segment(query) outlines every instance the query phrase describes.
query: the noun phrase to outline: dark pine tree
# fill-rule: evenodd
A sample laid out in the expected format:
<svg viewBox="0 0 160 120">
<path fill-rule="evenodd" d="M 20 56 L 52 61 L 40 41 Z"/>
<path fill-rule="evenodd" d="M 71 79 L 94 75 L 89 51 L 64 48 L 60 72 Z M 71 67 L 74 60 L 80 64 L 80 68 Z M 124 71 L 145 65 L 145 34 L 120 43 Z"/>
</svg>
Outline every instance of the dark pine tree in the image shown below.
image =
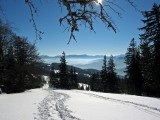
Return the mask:
<svg viewBox="0 0 160 120">
<path fill-rule="evenodd" d="M 118 91 L 118 81 L 117 76 L 115 71 L 116 69 L 115 70 L 115 65 L 112 54 L 109 59 L 108 63 L 107 67 L 108 65 L 107 69 L 108 73 L 108 82 L 109 92 L 113 93 L 117 93 Z"/>
<path fill-rule="evenodd" d="M 102 91 L 104 92 L 108 92 L 108 88 L 109 90 L 108 85 L 108 75 L 107 66 L 107 62 L 106 55 L 105 55 L 103 60 L 103 64 L 101 72 L 101 77 L 102 81 L 101 79 L 102 83 Z"/>
<path fill-rule="evenodd" d="M 142 74 L 140 66 L 140 61 L 139 50 L 136 45 L 136 42 L 134 40 L 134 38 L 133 38 L 130 43 L 127 53 L 126 52 L 125 62 L 127 66 L 126 69 L 126 73 L 127 87 L 128 93 L 131 94 L 141 95 L 142 93 L 142 87 L 143 81 Z"/>
<path fill-rule="evenodd" d="M 152 48 L 149 44 L 149 41 L 145 40 L 144 42 L 143 37 L 144 36 L 140 36 L 141 41 L 140 45 L 141 53 L 140 52 L 141 56 L 141 61 L 142 75 L 144 80 L 143 89 L 145 95 L 150 96 L 154 94 L 153 77 L 153 61 L 152 52 Z"/>
<path fill-rule="evenodd" d="M 60 69 L 60 74 L 59 72 L 60 78 L 60 87 L 63 89 L 69 89 L 69 82 L 68 73 L 66 61 L 65 56 L 65 52 L 63 52 L 61 58 L 60 57 L 60 62 L 61 62 L 59 67 Z"/>
<path fill-rule="evenodd" d="M 144 45 L 146 42 L 151 49 L 151 51 L 152 58 L 150 61 L 150 56 L 146 56 L 148 57 L 145 62 L 145 63 L 150 62 L 150 64 L 148 64 L 148 68 L 147 66 L 144 66 L 143 70 L 144 74 L 144 77 L 148 79 L 145 79 L 145 85 L 144 83 L 146 90 L 147 94 L 153 95 L 156 96 L 160 96 L 160 5 L 158 5 L 155 3 L 150 11 L 147 11 L 143 12 L 143 15 L 145 19 L 141 21 L 146 25 L 143 27 L 139 29 L 144 31 L 144 33 L 140 35 L 142 44 L 140 45 L 143 46 L 141 49 L 142 49 L 142 55 L 145 56 L 143 51 L 144 51 Z M 147 68 L 148 70 L 148 72 L 146 74 L 145 68 Z M 151 67 L 152 70 L 150 70 Z M 147 78 L 148 77 L 150 78 Z"/>
</svg>

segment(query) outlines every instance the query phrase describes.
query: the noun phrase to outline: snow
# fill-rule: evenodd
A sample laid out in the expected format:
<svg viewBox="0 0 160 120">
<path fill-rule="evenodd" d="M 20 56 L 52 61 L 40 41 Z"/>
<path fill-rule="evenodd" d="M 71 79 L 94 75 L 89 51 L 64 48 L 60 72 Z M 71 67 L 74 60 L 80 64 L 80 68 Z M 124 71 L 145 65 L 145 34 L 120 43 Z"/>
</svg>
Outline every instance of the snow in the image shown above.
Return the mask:
<svg viewBox="0 0 160 120">
<path fill-rule="evenodd" d="M 80 119 L 85 120 L 116 120 L 120 119 L 125 120 L 159 120 L 160 118 L 160 109 L 159 103 L 160 105 L 160 100 L 156 98 L 151 98 L 135 96 L 127 95 L 110 94 L 104 93 L 100 93 L 84 91 L 77 91 L 79 90 L 71 91 L 67 91 L 57 90 L 56 92 L 62 93 L 65 94 L 70 95 L 70 97 L 65 105 L 69 107 L 67 108 L 72 111 L 73 116 L 75 116 Z M 153 105 L 157 104 L 157 106 Z"/>
<path fill-rule="evenodd" d="M 38 89 L 32 89 L 34 90 L 30 90 L 23 93 L 13 94 L 4 94 L 0 95 L 0 120 L 34 120 L 34 119 L 38 113 L 38 111 L 37 107 L 40 102 L 47 96 L 48 92 L 46 90 Z"/>
<path fill-rule="evenodd" d="M 43 77 L 46 82 L 46 84 L 44 84 L 42 88 L 46 90 L 49 88 L 49 83 L 50 79 L 49 76 L 45 76 L 45 74 Z"/>
<path fill-rule="evenodd" d="M 122 94 L 118 94 L 104 93 L 95 92 L 87 91 L 83 91 L 83 93 L 92 95 L 96 95 L 110 99 L 114 100 L 118 100 L 120 102 L 130 103 L 134 104 L 138 104 L 139 106 L 143 106 L 148 107 L 152 109 L 158 109 L 160 113 L 160 98 L 145 97 L 133 95 Z"/>
<path fill-rule="evenodd" d="M 61 71 L 58 70 L 54 70 L 55 73 L 59 73 Z"/>
<path fill-rule="evenodd" d="M 73 90 L 57 90 L 47 89 L 47 85 L 41 89 L 34 89 L 27 91 L 23 93 L 13 94 L 4 94 L 0 95 L 0 120 L 160 120 L 160 99 L 158 98 L 143 97 L 139 96 L 120 94 L 102 93 L 89 91 Z"/>
<path fill-rule="evenodd" d="M 77 86 L 82 87 L 83 84 L 83 86 L 85 91 L 88 86 L 88 84 L 80 83 L 77 84 L 79 85 Z"/>
</svg>

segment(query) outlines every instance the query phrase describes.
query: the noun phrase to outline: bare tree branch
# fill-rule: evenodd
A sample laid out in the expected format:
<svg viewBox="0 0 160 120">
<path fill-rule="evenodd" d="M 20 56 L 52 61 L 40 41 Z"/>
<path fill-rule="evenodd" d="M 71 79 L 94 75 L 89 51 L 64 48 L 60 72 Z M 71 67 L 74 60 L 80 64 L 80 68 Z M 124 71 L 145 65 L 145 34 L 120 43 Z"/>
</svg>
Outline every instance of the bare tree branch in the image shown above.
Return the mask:
<svg viewBox="0 0 160 120">
<path fill-rule="evenodd" d="M 27 4 L 29 8 L 31 15 L 31 20 L 30 20 L 32 23 L 35 30 L 36 37 L 36 41 L 37 39 L 41 40 L 42 39 L 41 34 L 43 34 L 43 32 L 38 29 L 36 24 L 34 16 L 37 12 L 37 9 L 32 2 L 32 0 L 25 0 L 25 4 Z"/>
<path fill-rule="evenodd" d="M 127 0 L 132 7 L 135 8 L 136 11 L 140 12 L 142 11 L 138 9 L 137 5 L 134 4 L 133 0 Z"/>
<path fill-rule="evenodd" d="M 109 1 L 105 0 L 104 3 L 99 3 L 98 0 L 59 0 L 59 4 L 62 6 L 63 5 L 66 7 L 67 13 L 64 17 L 59 19 L 60 25 L 62 25 L 62 23 L 67 23 L 70 33 L 71 31 L 69 43 L 72 38 L 75 40 L 74 32 L 78 32 L 79 30 L 79 25 L 80 27 L 81 23 L 85 23 L 85 26 L 89 26 L 89 28 L 91 31 L 95 31 L 93 21 L 96 19 L 100 19 L 104 24 L 107 28 L 111 28 L 116 34 L 116 27 L 113 21 L 110 16 L 106 10 L 107 7 L 111 9 L 114 13 L 115 12 L 120 18 L 121 16 L 120 12 L 119 12 L 111 6 L 114 6 L 121 10 L 122 10 L 122 8 L 114 3 L 114 2 Z M 105 4 L 106 3 L 108 4 Z"/>
<path fill-rule="evenodd" d="M 103 0 L 103 2 L 102 3 L 97 0 L 58 0 L 58 2 L 61 8 L 64 7 L 66 8 L 67 12 L 65 16 L 59 19 L 60 25 L 61 25 L 67 30 L 70 32 L 70 37 L 68 43 L 69 44 L 71 40 L 72 39 L 76 41 L 76 37 L 75 37 L 74 33 L 79 31 L 81 25 L 84 25 L 85 27 L 89 27 L 90 30 L 95 32 L 94 28 L 94 24 L 93 21 L 98 20 L 100 20 L 106 27 L 110 29 L 111 28 L 115 33 L 117 32 L 117 28 L 110 15 L 108 10 L 111 10 L 121 18 L 121 12 L 118 11 L 124 11 L 123 8 L 116 4 L 114 0 Z M 32 2 L 32 0 L 25 0 L 25 2 L 29 7 L 31 14 L 31 21 L 35 30 L 36 34 L 36 38 L 41 39 L 41 36 L 42 32 L 37 28 L 36 23 L 34 18 L 34 14 L 38 11 L 37 10 Z M 133 2 L 132 0 L 125 0 L 130 3 L 129 4 L 137 10 L 139 11 L 136 6 Z"/>
</svg>

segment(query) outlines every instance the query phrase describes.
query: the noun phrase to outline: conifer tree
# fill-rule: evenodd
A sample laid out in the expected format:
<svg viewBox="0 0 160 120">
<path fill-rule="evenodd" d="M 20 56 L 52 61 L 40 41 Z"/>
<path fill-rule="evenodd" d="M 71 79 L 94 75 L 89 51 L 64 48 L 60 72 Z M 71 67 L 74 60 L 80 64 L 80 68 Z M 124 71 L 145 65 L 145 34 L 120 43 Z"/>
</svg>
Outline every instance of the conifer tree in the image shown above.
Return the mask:
<svg viewBox="0 0 160 120">
<path fill-rule="evenodd" d="M 65 56 L 65 52 L 63 52 L 61 58 L 60 59 L 60 63 L 61 61 L 59 68 L 60 66 L 60 74 L 59 72 L 60 78 L 60 87 L 63 89 L 69 89 L 69 84 L 68 73 L 66 61 Z"/>
<path fill-rule="evenodd" d="M 150 96 L 154 93 L 153 78 L 153 64 L 152 49 L 150 45 L 149 46 L 149 41 L 145 40 L 146 41 L 141 40 L 140 47 L 141 51 L 140 55 L 141 53 L 141 62 L 142 74 L 144 82 L 143 86 L 144 94 L 148 95 L 146 96 Z M 141 38 L 139 39 L 142 39 L 142 36 L 140 36 Z"/>
<path fill-rule="evenodd" d="M 108 75 L 107 66 L 107 62 L 106 55 L 105 55 L 103 60 L 103 64 L 101 72 L 101 77 L 102 81 L 101 79 L 102 83 L 102 91 L 104 92 L 108 92 Z"/>
<path fill-rule="evenodd" d="M 107 66 L 108 76 L 108 82 L 109 92 L 116 93 L 118 92 L 118 82 L 115 70 L 115 64 L 113 58 L 113 56 L 111 55 L 108 62 L 108 68 Z"/>
<path fill-rule="evenodd" d="M 127 66 L 126 69 L 126 73 L 127 85 L 128 93 L 132 94 L 141 95 L 142 93 L 142 87 L 143 81 L 140 65 L 140 61 L 139 50 L 136 45 L 136 42 L 134 40 L 134 38 L 133 38 L 130 43 L 129 48 L 128 47 L 125 59 L 125 62 Z"/>
<path fill-rule="evenodd" d="M 160 5 L 158 5 L 155 3 L 150 11 L 147 11 L 143 12 L 143 15 L 145 19 L 141 21 L 146 25 L 143 27 L 139 29 L 144 31 L 144 33 L 140 35 L 141 40 L 142 44 L 141 43 L 142 56 L 145 56 L 144 49 L 144 44 L 147 43 L 149 48 L 152 48 L 150 49 L 151 51 L 152 58 L 151 60 L 149 54 L 147 59 L 143 61 L 145 63 L 150 62 L 149 66 L 147 67 L 146 65 L 143 67 L 144 77 L 148 79 L 145 79 L 145 87 L 149 90 L 145 91 L 148 93 L 146 94 L 151 94 L 156 96 L 160 96 Z M 149 69 L 148 70 L 148 72 L 146 74 L 145 68 Z M 151 70 L 149 68 L 150 66 Z M 148 77 L 150 78 L 147 78 Z M 152 93 L 149 93 L 150 92 Z"/>
</svg>

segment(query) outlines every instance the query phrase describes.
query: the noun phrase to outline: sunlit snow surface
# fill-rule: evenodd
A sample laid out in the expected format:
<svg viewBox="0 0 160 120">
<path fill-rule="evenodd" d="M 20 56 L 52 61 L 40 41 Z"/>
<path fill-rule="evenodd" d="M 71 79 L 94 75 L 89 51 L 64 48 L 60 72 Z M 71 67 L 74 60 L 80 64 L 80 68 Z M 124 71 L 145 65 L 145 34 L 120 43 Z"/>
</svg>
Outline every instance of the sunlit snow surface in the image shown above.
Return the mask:
<svg viewBox="0 0 160 120">
<path fill-rule="evenodd" d="M 102 93 L 88 91 L 72 90 L 55 90 L 44 88 L 46 89 L 35 89 L 27 91 L 23 93 L 15 94 L 8 94 L 10 95 L 4 94 L 0 95 L 0 120 L 160 120 L 160 99 L 156 98 L 142 97 L 122 94 L 118 94 Z"/>
<path fill-rule="evenodd" d="M 43 77 L 46 82 L 46 84 L 44 84 L 44 86 L 42 88 L 47 90 L 49 87 L 49 80 L 50 80 L 49 76 L 45 76 L 45 74 Z"/>
<path fill-rule="evenodd" d="M 76 91 L 78 90 L 70 91 L 66 91 L 58 90 L 55 92 L 66 94 L 70 96 L 66 103 L 67 108 L 72 111 L 72 115 L 76 117 L 77 118 L 84 120 L 159 120 L 160 118 L 160 99 L 156 98 L 141 97 L 128 95 L 111 94 L 107 93 L 90 92 L 86 91 Z"/>
<path fill-rule="evenodd" d="M 40 89 L 33 89 L 35 90 L 30 90 L 23 93 L 13 94 L 4 94 L 0 95 L 0 120 L 34 120 L 34 116 L 35 118 L 39 112 L 37 107 L 42 100 L 47 96 L 48 92 L 48 91 Z"/>
</svg>

